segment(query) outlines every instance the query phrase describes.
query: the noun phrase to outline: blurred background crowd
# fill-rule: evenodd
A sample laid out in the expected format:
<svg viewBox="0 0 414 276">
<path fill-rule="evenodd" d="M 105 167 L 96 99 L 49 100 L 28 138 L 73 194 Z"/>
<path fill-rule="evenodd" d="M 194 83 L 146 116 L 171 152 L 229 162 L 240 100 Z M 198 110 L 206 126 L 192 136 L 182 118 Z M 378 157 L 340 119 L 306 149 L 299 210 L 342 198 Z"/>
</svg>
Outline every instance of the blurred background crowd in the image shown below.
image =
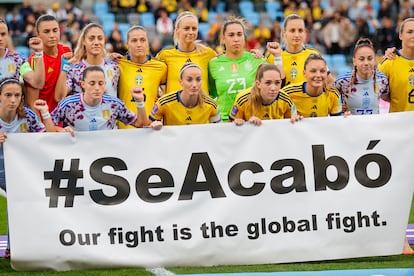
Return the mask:
<svg viewBox="0 0 414 276">
<path fill-rule="evenodd" d="M 399 47 L 398 26 L 405 18 L 413 16 L 413 0 L 297 0 L 267 1 L 245 0 L 240 1 L 208 0 L 85 0 L 66 0 L 56 1 L 24 0 L 19 3 L 1 4 L 0 17 L 6 19 L 13 46 L 24 55 L 28 55 L 27 40 L 34 35 L 36 19 L 43 14 L 53 14 L 60 23 L 62 43 L 74 48 L 79 37 L 80 31 L 86 24 L 93 22 L 101 24 L 104 28 L 107 38 L 106 48 L 110 52 L 114 51 L 123 54 L 127 51 L 125 46 L 127 29 L 132 25 L 139 24 L 146 28 L 151 42 L 151 50 L 154 55 L 162 48 L 173 44 L 172 36 L 175 17 L 182 11 L 188 10 L 199 16 L 199 38 L 218 52 L 222 51 L 219 40 L 219 35 L 222 22 L 226 16 L 234 14 L 245 18 L 248 22 L 247 47 L 263 49 L 268 41 L 280 42 L 284 18 L 294 12 L 305 19 L 307 30 L 307 44 L 326 54 L 342 54 L 349 60 L 351 48 L 359 37 L 371 38 L 380 56 L 388 47 Z"/>
</svg>

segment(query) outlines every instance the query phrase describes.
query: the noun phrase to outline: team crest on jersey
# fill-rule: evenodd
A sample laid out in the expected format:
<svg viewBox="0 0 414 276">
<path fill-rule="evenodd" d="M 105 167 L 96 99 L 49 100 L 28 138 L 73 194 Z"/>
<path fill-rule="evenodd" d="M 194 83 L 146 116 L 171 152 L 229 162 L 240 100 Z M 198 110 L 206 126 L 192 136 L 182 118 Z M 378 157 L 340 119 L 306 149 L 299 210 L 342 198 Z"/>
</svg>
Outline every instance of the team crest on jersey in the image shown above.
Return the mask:
<svg viewBox="0 0 414 276">
<path fill-rule="evenodd" d="M 48 73 L 50 73 L 54 71 L 53 68 L 49 67 L 48 69 Z"/>
<path fill-rule="evenodd" d="M 298 72 L 296 68 L 292 68 L 290 71 L 290 75 L 293 80 L 296 79 L 296 78 L 298 74 Z"/>
<path fill-rule="evenodd" d="M 27 123 L 22 123 L 22 125 L 21 123 L 19 127 L 20 131 L 21 132 L 27 132 L 28 130 L 28 128 Z"/>
<path fill-rule="evenodd" d="M 232 72 L 237 72 L 238 70 L 238 64 L 231 64 L 231 66 L 230 67 Z"/>
<path fill-rule="evenodd" d="M 102 110 L 102 116 L 105 120 L 109 120 L 110 118 L 110 110 Z"/>
<path fill-rule="evenodd" d="M 231 111 L 231 115 L 233 116 L 237 115 L 238 111 L 238 110 L 237 106 L 233 106 L 233 107 Z"/>
<path fill-rule="evenodd" d="M 410 75 L 408 79 L 410 86 L 414 86 L 414 75 Z"/>
<path fill-rule="evenodd" d="M 10 63 L 8 66 L 8 71 L 10 74 L 14 74 L 16 71 L 16 65 L 14 63 Z"/>
<path fill-rule="evenodd" d="M 135 81 L 135 82 L 137 86 L 141 86 L 143 82 L 143 76 L 138 74 L 137 76 L 136 74 Z"/>
<path fill-rule="evenodd" d="M 107 77 L 111 79 L 113 78 L 113 74 L 112 70 L 107 70 Z"/>
</svg>

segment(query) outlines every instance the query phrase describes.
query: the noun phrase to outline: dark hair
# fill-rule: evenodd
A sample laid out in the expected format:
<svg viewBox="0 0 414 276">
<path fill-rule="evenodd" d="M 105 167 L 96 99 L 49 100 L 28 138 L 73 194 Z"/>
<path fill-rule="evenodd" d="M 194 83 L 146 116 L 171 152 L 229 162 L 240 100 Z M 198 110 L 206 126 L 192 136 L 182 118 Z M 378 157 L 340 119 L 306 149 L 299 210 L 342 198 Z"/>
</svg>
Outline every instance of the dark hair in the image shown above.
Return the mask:
<svg viewBox="0 0 414 276">
<path fill-rule="evenodd" d="M 53 16 L 48 14 L 46 14 L 41 16 L 36 20 L 35 27 L 37 32 L 39 32 L 39 27 L 42 22 L 54 21 L 58 23 L 57 19 Z"/>
<path fill-rule="evenodd" d="M 326 64 L 327 64 L 325 59 L 320 55 L 318 54 L 313 54 L 315 53 L 311 54 L 310 54 L 305 61 L 304 66 L 304 68 L 305 70 L 310 61 L 315 60 L 321 60 Z"/>
<path fill-rule="evenodd" d="M 103 73 L 105 77 L 105 73 L 104 70 L 99 66 L 95 66 L 95 65 L 93 66 L 89 66 L 85 68 L 82 74 L 82 81 L 86 81 L 85 80 L 89 72 L 98 71 Z"/>
<path fill-rule="evenodd" d="M 15 78 L 11 77 L 7 77 L 0 80 L 0 94 L 2 93 L 3 89 L 6 85 L 12 84 L 16 84 L 17 85 L 22 89 L 21 84 L 19 80 Z M 23 104 L 24 100 L 23 89 L 22 91 L 22 97 L 21 101 L 18 106 L 16 110 L 19 119 L 20 119 L 24 117 L 24 111 Z"/>
<path fill-rule="evenodd" d="M 375 53 L 375 50 L 372 41 L 368 38 L 359 38 L 356 42 L 354 48 L 354 56 L 356 52 L 359 48 L 365 47 L 368 47 L 372 49 Z"/>
<path fill-rule="evenodd" d="M 367 38 L 361 38 L 359 39 L 358 39 L 354 47 L 354 51 L 353 55 L 354 57 L 357 51 L 357 50 L 363 47 L 367 47 L 371 48 L 375 56 L 375 50 L 373 44 L 371 40 Z M 357 75 L 357 70 L 356 66 L 353 66 L 352 74 L 351 74 L 349 90 L 350 91 L 352 90 L 352 86 L 357 84 L 357 80 L 356 73 Z M 377 89 L 376 84 L 376 70 L 375 68 L 373 75 L 373 81 L 374 91 L 376 92 Z"/>
<path fill-rule="evenodd" d="M 0 79 L 0 95 L 5 85 L 12 84 L 14 84 L 21 85 L 20 81 L 18 79 L 12 77 L 8 77 Z"/>
</svg>

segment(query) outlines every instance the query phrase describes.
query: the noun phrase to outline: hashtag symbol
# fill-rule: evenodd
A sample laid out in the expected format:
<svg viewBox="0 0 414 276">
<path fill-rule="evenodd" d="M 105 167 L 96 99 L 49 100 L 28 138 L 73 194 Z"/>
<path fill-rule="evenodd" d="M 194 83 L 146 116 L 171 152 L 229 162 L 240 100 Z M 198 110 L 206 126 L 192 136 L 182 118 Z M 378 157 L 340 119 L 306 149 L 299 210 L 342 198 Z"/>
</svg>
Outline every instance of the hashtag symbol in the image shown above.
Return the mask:
<svg viewBox="0 0 414 276">
<path fill-rule="evenodd" d="M 73 207 L 74 197 L 78 195 L 84 195 L 84 187 L 77 187 L 77 180 L 83 178 L 83 170 L 79 170 L 79 159 L 71 159 L 71 163 L 70 168 L 67 172 L 63 170 L 63 166 L 64 160 L 55 160 L 54 169 L 53 171 L 44 171 L 44 180 L 52 180 L 50 188 L 45 188 L 46 197 L 49 197 L 49 208 L 57 208 L 58 202 L 59 197 L 65 197 L 65 207 Z M 61 187 L 61 180 L 67 180 L 67 187 Z"/>
</svg>

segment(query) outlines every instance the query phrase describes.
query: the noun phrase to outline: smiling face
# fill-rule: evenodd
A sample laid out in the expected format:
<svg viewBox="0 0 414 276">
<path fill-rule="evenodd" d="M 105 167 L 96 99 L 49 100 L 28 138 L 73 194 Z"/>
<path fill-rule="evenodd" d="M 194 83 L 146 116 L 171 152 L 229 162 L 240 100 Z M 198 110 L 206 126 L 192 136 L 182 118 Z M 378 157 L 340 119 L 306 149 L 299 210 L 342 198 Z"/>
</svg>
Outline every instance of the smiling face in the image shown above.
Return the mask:
<svg viewBox="0 0 414 276">
<path fill-rule="evenodd" d="M 263 73 L 263 77 L 259 80 L 256 80 L 256 85 L 259 89 L 261 97 L 262 97 L 262 101 L 264 104 L 268 104 L 272 103 L 277 96 L 281 87 L 282 82 L 280 73 L 278 71 L 272 70 L 268 70 Z"/>
<path fill-rule="evenodd" d="M 1 107 L 0 108 L 6 111 L 7 112 L 15 112 L 19 106 L 21 104 L 23 95 L 22 94 L 22 89 L 20 85 L 16 83 L 9 83 L 4 85 L 3 85 L 0 96 Z"/>
<path fill-rule="evenodd" d="M 328 75 L 327 70 L 327 66 L 325 61 L 321 59 L 313 59 L 308 62 L 305 66 L 304 75 L 306 77 L 308 86 L 310 89 L 314 89 L 318 91 L 322 90 L 325 84 Z"/>
<path fill-rule="evenodd" d="M 88 71 L 85 76 L 84 80 L 81 83 L 81 87 L 83 88 L 84 94 L 84 99 L 87 104 L 93 106 L 101 102 L 102 98 L 103 93 L 104 95 L 106 82 L 105 80 L 105 76 L 103 72 L 98 70 L 94 70 L 92 71 Z"/>
</svg>

